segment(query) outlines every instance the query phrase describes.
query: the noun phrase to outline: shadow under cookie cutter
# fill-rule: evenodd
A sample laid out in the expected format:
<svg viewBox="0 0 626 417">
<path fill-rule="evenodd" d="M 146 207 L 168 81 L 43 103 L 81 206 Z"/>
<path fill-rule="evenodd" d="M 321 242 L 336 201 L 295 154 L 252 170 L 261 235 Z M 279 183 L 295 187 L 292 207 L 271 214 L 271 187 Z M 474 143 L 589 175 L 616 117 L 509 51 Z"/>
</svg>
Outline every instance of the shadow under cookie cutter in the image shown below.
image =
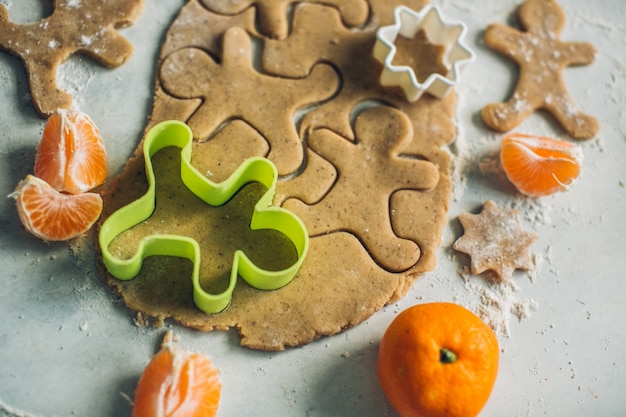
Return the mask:
<svg viewBox="0 0 626 417">
<path fill-rule="evenodd" d="M 194 302 L 199 309 L 207 313 L 219 313 L 229 306 L 238 276 L 242 277 L 252 287 L 264 290 L 274 290 L 287 285 L 296 275 L 308 251 L 309 239 L 305 225 L 296 215 L 280 207 L 271 207 L 278 176 L 275 166 L 267 158 L 253 157 L 245 160 L 233 174 L 223 182 L 214 183 L 197 171 L 191 164 L 191 157 L 193 136 L 191 130 L 186 124 L 176 121 L 165 121 L 152 128 L 145 137 L 143 150 L 148 187 L 146 194 L 115 212 L 104 221 L 99 232 L 98 241 L 105 266 L 111 275 L 121 280 L 130 280 L 140 272 L 144 258 L 157 255 L 174 256 L 189 259 L 193 265 L 192 277 Z M 234 253 L 228 288 L 219 294 L 208 293 L 200 286 L 200 247 L 196 239 L 170 234 L 159 234 L 146 236 L 140 241 L 136 253 L 129 259 L 120 259 L 111 253 L 109 246 L 118 235 L 149 218 L 156 208 L 155 176 L 152 164 L 152 156 L 162 149 L 171 146 L 181 148 L 181 178 L 186 187 L 210 206 L 220 206 L 226 203 L 245 185 L 256 181 L 266 187 L 266 191 L 255 204 L 249 227 L 253 230 L 270 229 L 281 232 L 292 242 L 296 250 L 297 260 L 288 268 L 280 270 L 268 270 L 257 267 L 240 249 Z"/>
<path fill-rule="evenodd" d="M 404 92 L 406 99 L 410 102 L 416 102 L 426 91 L 438 98 L 443 98 L 451 88 L 455 86 L 460 76 L 460 71 L 464 65 L 474 60 L 474 53 L 461 42 L 468 28 L 462 22 L 449 22 L 443 20 L 440 9 L 436 6 L 428 5 L 416 12 L 404 6 L 397 6 L 394 10 L 394 24 L 379 28 L 376 33 L 376 41 L 373 51 L 373 56 L 384 65 L 380 77 L 380 83 L 384 86 L 400 86 Z M 443 63 L 446 68 L 446 74 L 431 73 L 423 83 L 419 82 L 414 70 L 410 66 L 402 65 L 396 65 L 392 63 L 397 51 L 395 44 L 398 35 L 412 39 L 420 29 L 424 30 L 427 38 L 433 45 L 440 45 L 444 46 Z"/>
</svg>

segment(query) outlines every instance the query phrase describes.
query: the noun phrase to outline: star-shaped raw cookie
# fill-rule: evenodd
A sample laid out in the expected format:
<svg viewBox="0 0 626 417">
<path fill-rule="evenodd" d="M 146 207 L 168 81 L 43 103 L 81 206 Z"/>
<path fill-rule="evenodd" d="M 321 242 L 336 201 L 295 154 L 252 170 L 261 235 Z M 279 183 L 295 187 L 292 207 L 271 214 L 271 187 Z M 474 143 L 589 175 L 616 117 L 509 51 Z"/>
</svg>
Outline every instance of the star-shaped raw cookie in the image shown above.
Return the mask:
<svg viewBox="0 0 626 417">
<path fill-rule="evenodd" d="M 476 275 L 488 271 L 493 271 L 497 281 L 510 280 L 515 269 L 528 270 L 533 269 L 533 263 L 527 248 L 538 238 L 536 234 L 524 231 L 521 227 L 520 214 L 518 210 L 502 210 L 492 201 L 488 200 L 484 204 L 482 211 L 478 214 L 463 213 L 459 215 L 459 219 L 464 229 L 464 234 L 452 245 L 455 250 L 468 254 L 471 259 L 471 272 Z"/>
<path fill-rule="evenodd" d="M 565 17 L 561 7 L 553 0 L 527 0 L 519 9 L 518 15 L 523 31 L 519 31 L 509 27 L 495 24 L 488 27 L 485 33 L 485 42 L 489 47 L 514 61 L 519 67 L 519 78 L 513 95 L 506 103 L 491 103 L 482 110 L 481 116 L 486 125 L 497 131 L 509 131 L 520 123 L 530 114 L 539 109 L 544 109 L 553 115 L 571 137 L 577 139 L 589 139 L 597 133 L 599 126 L 596 118 L 578 111 L 567 91 L 562 73 L 565 68 L 572 65 L 583 65 L 591 63 L 595 56 L 595 49 L 591 44 L 582 42 L 561 42 L 559 37 L 564 25 Z"/>
</svg>

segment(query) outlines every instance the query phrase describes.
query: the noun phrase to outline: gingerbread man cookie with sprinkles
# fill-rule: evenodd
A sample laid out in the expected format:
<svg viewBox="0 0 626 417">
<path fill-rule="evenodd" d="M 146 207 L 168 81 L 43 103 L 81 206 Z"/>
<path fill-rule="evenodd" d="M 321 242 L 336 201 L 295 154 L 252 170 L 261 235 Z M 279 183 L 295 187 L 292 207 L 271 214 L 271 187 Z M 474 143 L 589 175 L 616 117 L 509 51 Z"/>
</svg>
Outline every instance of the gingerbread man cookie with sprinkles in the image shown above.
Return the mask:
<svg viewBox="0 0 626 417">
<path fill-rule="evenodd" d="M 588 139 L 594 137 L 599 129 L 599 124 L 594 117 L 580 111 L 568 93 L 562 73 L 566 67 L 573 65 L 587 65 L 594 61 L 596 51 L 592 44 L 584 42 L 564 42 L 558 39 L 565 23 L 565 14 L 555 0 L 527 0 L 519 7 L 518 16 L 522 31 L 498 24 L 492 24 L 487 29 L 484 36 L 486 45 L 515 62 L 519 68 L 519 78 L 512 97 L 504 103 L 492 103 L 482 109 L 481 115 L 485 124 L 496 131 L 505 132 L 515 128 L 529 115 L 537 110 L 542 109 L 550 113 L 573 139 Z"/>
</svg>

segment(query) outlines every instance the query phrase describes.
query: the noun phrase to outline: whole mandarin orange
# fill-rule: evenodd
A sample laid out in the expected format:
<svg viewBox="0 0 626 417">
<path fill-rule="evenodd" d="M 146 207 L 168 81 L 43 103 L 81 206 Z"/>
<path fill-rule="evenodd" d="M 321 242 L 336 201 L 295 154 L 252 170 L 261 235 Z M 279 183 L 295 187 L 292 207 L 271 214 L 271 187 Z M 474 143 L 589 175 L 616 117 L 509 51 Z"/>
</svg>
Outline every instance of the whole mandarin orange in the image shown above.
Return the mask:
<svg viewBox="0 0 626 417">
<path fill-rule="evenodd" d="M 382 337 L 377 364 L 378 377 L 385 396 L 401 417 L 476 417 L 489 398 L 498 373 L 499 349 L 495 334 L 480 318 L 465 308 L 453 303 L 436 302 L 412 306 L 401 312 L 390 324 Z"/>
</svg>

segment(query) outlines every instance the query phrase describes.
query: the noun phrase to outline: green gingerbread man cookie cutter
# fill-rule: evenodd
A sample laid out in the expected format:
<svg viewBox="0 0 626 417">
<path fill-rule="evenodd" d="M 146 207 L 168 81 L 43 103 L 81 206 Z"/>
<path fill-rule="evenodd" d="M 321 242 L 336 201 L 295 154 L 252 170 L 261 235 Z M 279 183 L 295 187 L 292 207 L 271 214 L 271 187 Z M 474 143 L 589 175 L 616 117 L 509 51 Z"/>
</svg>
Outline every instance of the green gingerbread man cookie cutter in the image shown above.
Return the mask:
<svg viewBox="0 0 626 417">
<path fill-rule="evenodd" d="M 231 176 L 221 183 L 214 183 L 197 171 L 191 164 L 191 157 L 193 136 L 190 128 L 184 123 L 177 121 L 165 121 L 153 127 L 146 135 L 143 147 L 148 190 L 143 196 L 118 210 L 105 220 L 100 229 L 98 239 L 104 265 L 110 274 L 120 280 L 130 280 L 140 272 L 144 259 L 151 256 L 174 256 L 189 259 L 192 263 L 193 299 L 198 308 L 207 313 L 219 313 L 229 306 L 239 275 L 251 286 L 263 290 L 274 290 L 287 285 L 296 275 L 303 262 L 309 248 L 309 238 L 305 225 L 296 215 L 285 209 L 271 206 L 278 176 L 274 163 L 265 158 L 253 157 L 245 160 Z M 219 294 L 207 293 L 200 285 L 200 257 L 201 249 L 196 239 L 170 234 L 159 234 L 146 236 L 140 242 L 137 250 L 131 258 L 121 259 L 110 252 L 109 246 L 117 236 L 149 218 L 156 208 L 155 176 L 152 164 L 152 156 L 162 149 L 171 146 L 181 148 L 181 178 L 186 187 L 210 206 L 224 206 L 244 185 L 256 181 L 266 187 L 266 191 L 255 204 L 249 227 L 253 230 L 268 229 L 279 231 L 293 243 L 297 257 L 296 261 L 284 270 L 268 270 L 258 267 L 240 249 L 234 253 L 228 288 Z"/>
</svg>

